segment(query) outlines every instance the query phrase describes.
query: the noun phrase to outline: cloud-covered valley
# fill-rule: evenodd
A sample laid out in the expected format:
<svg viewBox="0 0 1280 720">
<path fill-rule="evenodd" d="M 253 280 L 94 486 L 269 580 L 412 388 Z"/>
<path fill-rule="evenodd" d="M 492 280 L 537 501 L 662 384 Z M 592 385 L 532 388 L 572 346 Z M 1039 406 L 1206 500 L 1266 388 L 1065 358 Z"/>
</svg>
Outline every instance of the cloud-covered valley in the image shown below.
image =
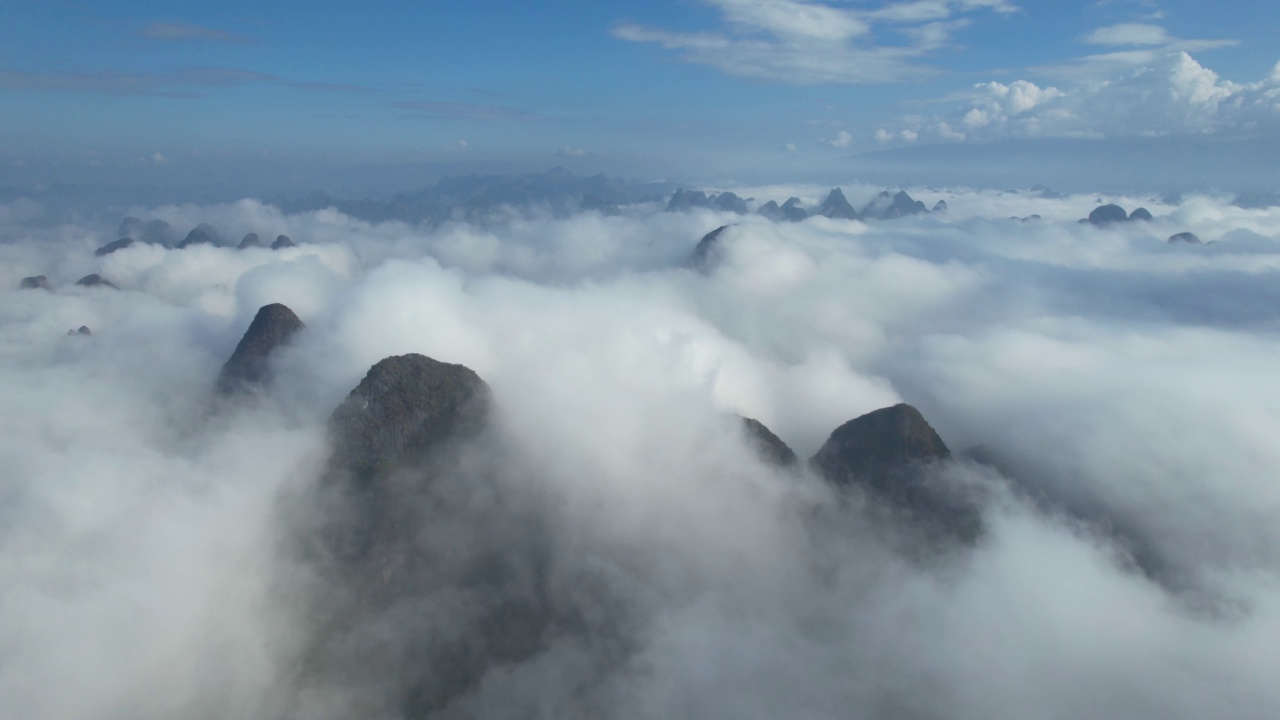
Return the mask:
<svg viewBox="0 0 1280 720">
<path fill-rule="evenodd" d="M 701 209 L 673 213 L 645 203 L 612 214 L 503 209 L 486 223 L 369 223 L 331 209 L 289 214 L 259 201 L 130 209 L 183 231 L 209 222 L 228 243 L 176 248 L 140 243 L 97 257 L 119 221 L 42 223 L 30 200 L 0 208 L 0 718 L 298 717 L 935 718 L 1260 718 L 1280 716 L 1274 657 L 1280 634 L 1280 382 L 1280 207 L 1242 209 L 1217 196 L 1104 198 L 1155 219 L 1100 226 L 1082 222 L 1102 197 L 912 188 L 927 207 L 945 199 L 947 212 L 868 222 L 815 217 L 791 223 Z M 410 352 L 469 367 L 490 388 L 490 426 L 404 477 L 433 476 L 432 486 L 392 495 L 414 567 L 350 573 L 334 564 L 345 497 L 328 489 L 332 414 L 378 361 Z M 955 456 L 930 470 L 979 500 L 985 532 L 972 546 L 922 545 L 874 510 L 874 499 L 836 489 L 809 466 L 779 467 L 762 460 L 734 415 L 758 419 L 806 460 L 847 420 L 903 401 L 919 408 Z M 220 370 L 262 305 L 284 303 L 306 324 L 272 359 L 269 385 L 228 399 L 213 392 Z M 826 187 L 734 187 L 739 196 L 821 203 Z M 685 266 L 700 237 L 727 224 L 703 273 Z M 399 595 L 361 596 L 361 585 L 383 572 L 407 578 Z M 248 233 L 291 236 L 297 247 L 234 249 Z M 845 186 L 854 207 L 873 199 L 880 188 Z M 18 289 L 23 278 L 42 274 L 52 289 Z M 119 289 L 74 284 L 96 272 Z M 1211 244 L 1169 243 L 1181 231 Z"/>
</svg>

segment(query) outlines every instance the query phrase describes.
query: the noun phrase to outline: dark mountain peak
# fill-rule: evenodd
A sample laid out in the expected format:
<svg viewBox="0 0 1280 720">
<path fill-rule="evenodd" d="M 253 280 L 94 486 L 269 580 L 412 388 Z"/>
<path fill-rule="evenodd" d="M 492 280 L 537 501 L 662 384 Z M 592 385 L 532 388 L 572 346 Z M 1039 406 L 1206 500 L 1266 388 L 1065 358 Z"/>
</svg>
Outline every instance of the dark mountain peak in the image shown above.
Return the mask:
<svg viewBox="0 0 1280 720">
<path fill-rule="evenodd" d="M 1244 209 L 1264 209 L 1275 206 L 1280 206 L 1280 193 L 1271 192 L 1248 191 L 1239 194 L 1233 201 L 1232 205 Z"/>
<path fill-rule="evenodd" d="M 465 366 L 440 362 L 419 353 L 387 357 L 376 363 L 329 419 L 329 429 L 333 447 L 329 468 L 335 471 L 348 473 L 360 482 L 367 482 L 406 463 L 421 459 L 450 440 L 475 433 L 482 427 L 488 411 L 489 389 L 476 373 Z"/>
<path fill-rule="evenodd" d="M 945 479 L 929 471 L 928 465 L 950 459 L 951 454 L 946 445 L 917 409 L 907 404 L 899 404 L 863 415 L 838 427 L 810 462 L 813 468 L 838 488 L 860 488 L 873 506 L 881 509 L 933 542 L 973 544 L 983 532 L 980 507 L 959 489 L 946 484 Z"/>
<path fill-rule="evenodd" d="M 146 225 L 141 219 L 130 216 L 123 218 L 118 228 L 117 235 L 118 238 L 136 237 L 141 237 L 145 230 Z"/>
<path fill-rule="evenodd" d="M 166 221 L 156 219 L 147 222 L 139 235 L 132 235 L 132 236 L 147 244 L 156 244 L 168 247 L 172 246 L 175 236 L 173 229 Z"/>
<path fill-rule="evenodd" d="M 776 201 L 771 200 L 761 205 L 757 210 L 757 214 L 772 220 L 779 220 L 784 219 L 783 211 Z"/>
<path fill-rule="evenodd" d="M 262 244 L 258 235 L 251 232 L 244 236 L 237 249 L 243 250 L 249 248 L 261 247 Z"/>
<path fill-rule="evenodd" d="M 1149 221 L 1154 219 L 1151 213 L 1145 207 L 1139 207 L 1131 212 L 1128 216 L 1128 221 Z"/>
<path fill-rule="evenodd" d="M 19 289 L 36 289 L 53 290 L 52 286 L 47 277 L 42 274 L 37 276 L 31 276 L 23 278 L 20 282 Z"/>
<path fill-rule="evenodd" d="M 704 273 L 710 270 L 720 252 L 721 244 L 721 235 L 732 225 L 725 225 L 719 227 L 703 236 L 690 255 L 686 262 L 687 267 Z"/>
<path fill-rule="evenodd" d="M 69 330 L 67 333 L 68 336 L 87 336 L 92 334 L 91 330 L 86 326 L 81 326 L 77 329 Z"/>
<path fill-rule="evenodd" d="M 745 201 L 733 192 L 723 192 L 716 196 L 712 204 L 713 209 L 740 214 L 747 214 L 748 209 Z"/>
<path fill-rule="evenodd" d="M 276 239 L 271 246 L 271 250 L 278 250 L 291 247 L 296 247 L 296 245 L 288 236 L 281 234 Z"/>
<path fill-rule="evenodd" d="M 183 249 L 198 244 L 202 244 L 219 245 L 219 236 L 217 230 L 210 223 L 200 223 L 188 233 L 186 237 L 177 245 L 177 249 Z"/>
<path fill-rule="evenodd" d="M 1096 208 L 1088 215 L 1087 222 L 1094 225 L 1105 225 L 1128 221 L 1128 214 L 1122 207 L 1114 204 L 1106 204 Z"/>
<path fill-rule="evenodd" d="M 933 207 L 931 212 L 936 213 L 946 213 L 948 210 L 948 206 L 945 200 L 938 200 Z"/>
<path fill-rule="evenodd" d="M 1199 244 L 1203 244 L 1200 238 L 1195 234 L 1191 232 L 1181 232 L 1170 236 L 1166 241 L 1171 244 L 1178 243 Z"/>
<path fill-rule="evenodd" d="M 795 197 L 790 197 L 781 207 L 782 213 L 785 219 L 789 221 L 796 222 L 804 220 L 808 216 L 808 212 L 803 206 L 800 200 Z"/>
<path fill-rule="evenodd" d="M 847 200 L 840 188 L 833 188 L 815 213 L 828 218 L 858 220 L 860 216 Z"/>
<path fill-rule="evenodd" d="M 113 289 L 118 289 L 116 285 L 105 279 L 101 275 L 94 273 L 81 278 L 75 284 L 79 286 L 90 287 L 101 287 Z"/>
<path fill-rule="evenodd" d="M 99 248 L 95 252 L 95 256 L 101 257 L 129 247 L 135 243 L 132 237 L 125 237 L 111 242 Z"/>
<path fill-rule="evenodd" d="M 884 219 L 893 219 L 912 215 L 916 215 L 928 212 L 927 208 L 923 202 L 915 200 L 905 191 L 898 191 L 893 197 L 889 207 L 880 215 Z"/>
<path fill-rule="evenodd" d="M 677 189 L 668 203 L 666 210 L 671 212 L 688 210 L 694 208 L 702 208 L 709 207 L 710 201 L 703 191 L 692 191 L 681 189 Z"/>
<path fill-rule="evenodd" d="M 285 305 L 277 303 L 261 307 L 231 356 L 223 366 L 216 384 L 216 391 L 224 395 L 251 389 L 264 383 L 268 378 L 270 356 L 279 347 L 285 344 L 299 331 L 305 327 L 301 320 Z"/>
<path fill-rule="evenodd" d="M 766 462 L 777 466 L 790 467 L 797 465 L 798 459 L 794 452 L 776 435 L 766 426 L 758 420 L 740 416 L 749 443 Z"/>
<path fill-rule="evenodd" d="M 874 411 L 849 421 L 836 429 L 814 458 L 820 466 L 856 471 L 882 465 L 900 465 L 946 459 L 951 455 L 946 445 L 917 409 L 904 403 Z"/>
</svg>

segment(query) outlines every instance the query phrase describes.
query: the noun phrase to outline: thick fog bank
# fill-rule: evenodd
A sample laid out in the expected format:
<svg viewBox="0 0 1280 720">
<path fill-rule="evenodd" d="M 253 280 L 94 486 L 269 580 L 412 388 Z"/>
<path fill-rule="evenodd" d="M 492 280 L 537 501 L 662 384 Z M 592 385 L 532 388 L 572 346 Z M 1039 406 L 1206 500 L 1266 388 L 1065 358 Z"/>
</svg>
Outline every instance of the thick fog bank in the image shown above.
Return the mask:
<svg viewBox="0 0 1280 720">
<path fill-rule="evenodd" d="M 1155 219 L 1102 225 L 1083 223 L 1101 197 L 913 188 L 913 197 L 948 211 L 867 223 L 814 216 L 795 223 L 703 209 L 666 213 L 647 206 L 567 217 L 513 210 L 491 224 L 371 224 L 330 209 L 290 215 L 260 201 L 132 209 L 141 221 L 164 220 L 178 235 L 208 222 L 223 240 L 176 249 L 142 242 L 95 256 L 118 236 L 115 224 L 38 226 L 29 200 L 0 207 L 0 714 L 3 718 L 339 717 L 622 718 L 1267 718 L 1280 716 L 1275 658 L 1280 614 L 1280 208 L 1245 209 L 1213 196 L 1104 198 Z M 486 383 L 491 422 L 434 460 L 432 487 L 387 486 L 407 547 L 433 559 L 428 571 L 385 566 L 413 591 L 362 597 L 352 578 L 377 584 L 381 569 L 343 575 L 324 553 L 347 498 L 330 490 L 330 416 L 380 359 L 412 353 L 466 366 Z M 846 420 L 902 401 L 919 408 L 955 456 L 928 471 L 980 499 L 984 531 L 974 545 L 925 545 L 804 465 Z M 270 383 L 235 395 L 215 393 L 220 370 L 262 305 L 282 302 L 304 323 L 270 359 Z M 775 466 L 758 455 L 734 414 L 760 420 L 800 455 L 800 466 Z M 736 188 L 742 198 L 821 202 L 826 187 Z M 291 237 L 297 247 L 235 249 L 245 234 Z M 685 266 L 699 239 L 724 224 L 700 271 Z M 845 187 L 858 208 L 880 189 Z M 538 637 L 516 636 L 537 613 Z M 1184 231 L 1210 244 L 1166 241 Z M 116 286 L 75 284 L 92 273 Z M 19 288 L 39 275 L 48 287 Z"/>
</svg>

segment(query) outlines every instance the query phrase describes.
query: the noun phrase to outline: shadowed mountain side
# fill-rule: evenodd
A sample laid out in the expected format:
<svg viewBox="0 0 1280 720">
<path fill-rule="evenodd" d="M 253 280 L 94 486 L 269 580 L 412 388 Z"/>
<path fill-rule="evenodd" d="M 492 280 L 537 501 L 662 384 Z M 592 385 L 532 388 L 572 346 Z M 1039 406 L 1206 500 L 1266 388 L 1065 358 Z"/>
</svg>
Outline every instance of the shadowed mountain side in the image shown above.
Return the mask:
<svg viewBox="0 0 1280 720">
<path fill-rule="evenodd" d="M 424 717 L 454 704 L 494 669 L 529 658 L 546 648 L 548 634 L 583 626 L 570 600 L 557 601 L 550 573 L 548 512 L 531 486 L 511 481 L 522 476 L 522 465 L 489 430 L 491 403 L 489 386 L 470 369 L 416 354 L 385 358 L 374 366 L 328 420 L 332 452 L 327 473 L 303 507 L 311 508 L 299 528 L 303 551 L 323 586 L 303 597 L 314 623 L 303 661 L 303 692 L 336 694 L 350 716 Z M 588 591 L 575 583 L 562 590 L 577 598 Z"/>
<path fill-rule="evenodd" d="M 740 417 L 749 443 L 755 449 L 762 459 L 771 464 L 784 467 L 795 467 L 798 463 L 798 458 L 792 449 L 766 426 L 758 420 L 752 418 Z"/>
<path fill-rule="evenodd" d="M 725 230 L 732 226 L 725 225 L 719 227 L 703 236 L 686 261 L 685 266 L 703 273 L 708 273 L 715 263 L 716 257 L 721 251 L 721 237 Z"/>
<path fill-rule="evenodd" d="M 279 347 L 285 344 L 299 331 L 305 327 L 299 318 L 285 305 L 279 303 L 262 306 L 231 356 L 223 366 L 215 386 L 218 394 L 227 395 L 250 389 L 267 381 L 271 354 Z"/>
<path fill-rule="evenodd" d="M 838 427 L 810 462 L 814 470 L 838 487 L 862 489 L 874 504 L 879 504 L 933 541 L 973 544 L 983 534 L 980 507 L 931 471 L 932 465 L 950 460 L 951 455 L 946 445 L 917 409 L 907 404 L 899 404 L 863 415 Z"/>
<path fill-rule="evenodd" d="M 461 365 L 442 363 L 418 353 L 386 358 L 372 366 L 366 376 L 332 415 L 329 424 L 334 447 L 330 465 L 331 470 L 348 473 L 361 482 L 420 459 L 432 449 L 454 437 L 474 433 L 482 426 L 487 413 L 488 387 L 473 371 Z"/>
</svg>

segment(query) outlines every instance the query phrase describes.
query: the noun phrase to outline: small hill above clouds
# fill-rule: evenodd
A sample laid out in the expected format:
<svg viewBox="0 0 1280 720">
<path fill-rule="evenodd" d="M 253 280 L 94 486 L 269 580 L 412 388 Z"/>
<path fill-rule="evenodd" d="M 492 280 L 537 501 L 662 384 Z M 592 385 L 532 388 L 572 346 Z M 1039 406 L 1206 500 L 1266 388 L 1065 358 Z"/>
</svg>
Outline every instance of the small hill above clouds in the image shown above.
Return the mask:
<svg viewBox="0 0 1280 720">
<path fill-rule="evenodd" d="M 927 208 L 923 202 L 915 200 L 906 191 L 899 191 L 891 195 L 888 191 L 883 191 L 864 208 L 861 214 L 864 219 L 872 219 L 889 220 L 928 212 Z M 941 208 L 946 209 L 945 202 Z"/>
<path fill-rule="evenodd" d="M 854 220 L 859 219 L 859 214 L 847 200 L 840 188 L 833 188 L 823 202 L 814 213 L 828 218 Z"/>
<path fill-rule="evenodd" d="M 296 245 L 289 236 L 282 234 L 277 236 L 277 237 L 270 246 L 272 250 L 279 250 L 287 248 L 296 247 Z"/>
<path fill-rule="evenodd" d="M 474 371 L 461 365 L 444 363 L 419 354 L 409 354 L 387 358 L 373 365 L 364 378 L 335 411 L 328 422 L 334 450 L 330 463 L 331 469 L 349 474 L 358 480 L 366 481 L 397 466 L 420 459 L 432 450 L 455 438 L 479 431 L 487 415 L 490 390 Z"/>
<path fill-rule="evenodd" d="M 233 353 L 223 366 L 215 386 L 217 392 L 223 396 L 252 390 L 268 382 L 271 356 L 277 349 L 286 344 L 305 326 L 293 311 L 283 304 L 275 303 L 260 308 Z"/>
<path fill-rule="evenodd" d="M 960 488 L 951 487 L 934 470 L 952 457 L 949 449 L 919 411 L 911 405 L 898 404 L 853 419 L 837 428 L 810 461 L 811 467 L 835 486 L 861 490 L 873 505 L 884 508 L 895 524 L 906 524 L 934 542 L 973 544 L 983 533 L 980 506 L 966 497 Z"/>
<path fill-rule="evenodd" d="M 705 273 L 710 271 L 714 265 L 721 246 L 720 236 L 731 226 L 727 225 L 719 227 L 703 236 L 686 261 L 686 267 Z"/>
<path fill-rule="evenodd" d="M 210 223 L 201 223 L 192 229 L 182 241 L 177 244 L 176 249 L 184 249 L 199 244 L 207 244 L 216 246 L 221 245 L 221 238 L 217 230 Z"/>
<path fill-rule="evenodd" d="M 261 240 L 257 234 L 252 232 L 245 235 L 237 248 L 241 250 L 251 248 L 262 247 Z"/>
<path fill-rule="evenodd" d="M 125 237 L 107 244 L 95 250 L 95 256 L 101 257 L 132 246 L 135 242 L 133 238 L 129 237 Z"/>
</svg>

